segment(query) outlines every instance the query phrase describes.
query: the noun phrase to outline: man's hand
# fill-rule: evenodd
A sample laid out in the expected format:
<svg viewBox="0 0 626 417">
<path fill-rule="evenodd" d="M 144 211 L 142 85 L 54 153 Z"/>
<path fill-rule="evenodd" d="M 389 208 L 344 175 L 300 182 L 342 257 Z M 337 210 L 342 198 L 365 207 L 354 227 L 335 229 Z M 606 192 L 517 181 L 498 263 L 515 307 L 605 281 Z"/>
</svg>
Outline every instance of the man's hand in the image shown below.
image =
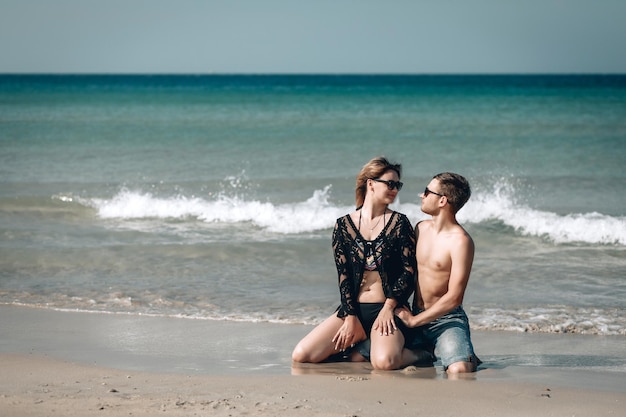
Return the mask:
<svg viewBox="0 0 626 417">
<path fill-rule="evenodd" d="M 407 307 L 403 307 L 395 310 L 395 315 L 399 317 L 406 326 L 411 328 L 416 326 L 413 323 L 414 316 L 413 315 Z"/>
</svg>

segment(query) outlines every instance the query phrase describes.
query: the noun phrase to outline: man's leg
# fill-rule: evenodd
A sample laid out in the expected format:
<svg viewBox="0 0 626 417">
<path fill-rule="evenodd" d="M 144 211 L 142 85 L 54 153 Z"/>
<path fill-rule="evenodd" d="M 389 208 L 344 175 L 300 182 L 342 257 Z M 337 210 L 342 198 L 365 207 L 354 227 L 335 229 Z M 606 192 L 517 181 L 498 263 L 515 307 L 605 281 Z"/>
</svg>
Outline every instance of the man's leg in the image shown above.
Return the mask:
<svg viewBox="0 0 626 417">
<path fill-rule="evenodd" d="M 470 333 L 469 322 L 464 311 L 459 307 L 446 315 L 435 321 L 430 327 L 429 331 L 434 332 L 435 348 L 435 354 L 441 361 L 446 372 L 450 374 L 475 372 L 480 361 L 476 357 L 471 340 Z"/>
</svg>

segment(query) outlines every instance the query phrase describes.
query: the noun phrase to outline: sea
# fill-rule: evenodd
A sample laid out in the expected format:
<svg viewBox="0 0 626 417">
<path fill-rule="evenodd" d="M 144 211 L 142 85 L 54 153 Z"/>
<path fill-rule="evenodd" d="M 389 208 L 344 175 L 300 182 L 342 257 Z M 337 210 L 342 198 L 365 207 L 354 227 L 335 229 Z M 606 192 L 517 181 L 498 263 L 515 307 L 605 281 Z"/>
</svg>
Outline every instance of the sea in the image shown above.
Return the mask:
<svg viewBox="0 0 626 417">
<path fill-rule="evenodd" d="M 420 193 L 435 174 L 449 170 L 464 175 L 472 185 L 472 197 L 457 217 L 476 242 L 475 259 L 464 302 L 473 330 L 626 336 L 626 75 L 69 75 L 0 74 L 0 304 L 68 311 L 211 320 L 313 325 L 331 315 L 340 302 L 330 236 L 336 219 L 355 209 L 355 175 L 368 160 L 380 154 L 402 164 L 403 188 L 392 208 L 407 215 L 413 224 L 429 217 L 420 211 Z"/>
</svg>

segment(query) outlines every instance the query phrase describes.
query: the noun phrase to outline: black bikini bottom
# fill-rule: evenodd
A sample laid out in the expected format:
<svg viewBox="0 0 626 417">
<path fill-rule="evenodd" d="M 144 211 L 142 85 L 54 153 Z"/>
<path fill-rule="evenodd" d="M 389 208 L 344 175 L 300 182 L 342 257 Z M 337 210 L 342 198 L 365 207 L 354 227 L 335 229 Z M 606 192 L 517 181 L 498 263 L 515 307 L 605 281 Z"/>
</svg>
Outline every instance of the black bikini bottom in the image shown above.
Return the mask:
<svg viewBox="0 0 626 417">
<path fill-rule="evenodd" d="M 373 325 L 379 313 L 383 307 L 385 303 L 359 303 L 357 315 L 368 337 L 369 338 Z M 396 325 L 399 330 L 406 336 L 408 329 L 399 317 L 394 316 Z"/>
</svg>

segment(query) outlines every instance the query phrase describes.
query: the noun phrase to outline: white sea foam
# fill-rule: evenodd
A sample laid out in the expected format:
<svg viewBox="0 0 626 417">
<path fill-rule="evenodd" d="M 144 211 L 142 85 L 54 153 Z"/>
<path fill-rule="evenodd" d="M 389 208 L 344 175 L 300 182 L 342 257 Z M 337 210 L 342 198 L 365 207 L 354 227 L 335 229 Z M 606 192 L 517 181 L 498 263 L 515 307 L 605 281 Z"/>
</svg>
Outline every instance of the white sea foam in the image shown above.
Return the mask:
<svg viewBox="0 0 626 417">
<path fill-rule="evenodd" d="M 516 232 L 522 235 L 546 238 L 556 243 L 566 243 L 581 242 L 595 244 L 611 244 L 626 245 L 626 217 L 613 217 L 595 212 L 587 213 L 575 213 L 564 215 L 538 210 L 516 203 L 515 188 L 503 181 L 497 183 L 492 190 L 485 192 L 478 192 L 459 213 L 460 222 L 477 223 L 495 220 L 513 228 Z"/>
<path fill-rule="evenodd" d="M 619 308 L 608 309 L 561 306 L 546 306 L 517 310 L 498 308 L 471 308 L 469 314 L 471 320 L 472 328 L 483 330 L 500 330 L 522 332 L 561 333 L 569 333 L 607 335 L 626 335 L 626 319 Z"/>
<path fill-rule="evenodd" d="M 286 234 L 298 234 L 331 228 L 338 217 L 348 212 L 351 208 L 332 205 L 329 201 L 330 185 L 321 190 L 315 190 L 310 198 L 301 202 L 277 204 L 255 200 L 248 201 L 238 196 L 233 197 L 222 194 L 211 200 L 195 197 L 190 198 L 180 195 L 168 198 L 156 197 L 149 193 L 126 190 L 121 191 L 111 199 L 95 199 L 90 202 L 98 211 L 99 217 L 107 219 L 147 219 L 151 218 L 170 219 L 194 218 L 209 223 L 238 223 L 249 222 L 270 232 Z"/>
<path fill-rule="evenodd" d="M 110 199 L 94 199 L 88 203 L 96 208 L 99 216 L 106 219 L 195 219 L 209 223 L 250 223 L 269 232 L 283 234 L 296 234 L 313 232 L 331 228 L 337 218 L 352 210 L 352 206 L 341 206 L 330 202 L 330 184 L 323 189 L 314 191 L 311 197 L 304 201 L 291 203 L 277 204 L 255 200 L 247 200 L 241 196 L 230 197 L 222 193 L 211 199 L 178 195 L 165 198 L 137 191 L 123 190 Z M 565 215 L 534 209 L 515 202 L 515 189 L 504 183 L 498 183 L 490 190 L 477 192 L 459 214 L 459 220 L 463 223 L 480 223 L 490 221 L 498 221 L 522 235 L 540 237 L 558 244 L 579 242 L 593 244 L 626 245 L 626 218 L 606 215 L 598 213 L 574 213 Z M 394 208 L 407 214 L 414 221 L 425 216 L 417 204 L 397 204 Z"/>
<path fill-rule="evenodd" d="M 317 325 L 327 317 L 328 311 L 321 307 L 302 311 L 292 309 L 268 311 L 264 310 L 233 310 L 211 304 L 164 300 L 159 296 L 146 292 L 143 299 L 119 293 L 108 294 L 104 292 L 93 297 L 72 297 L 58 293 L 45 296 L 35 295 L 23 292 L 15 295 L 12 300 L 3 300 L 0 295 L 0 305 L 15 305 L 45 308 L 63 311 L 75 311 L 185 318 L 190 319 L 251 322 L 270 322 L 275 323 Z M 566 333 L 611 336 L 626 336 L 626 320 L 620 308 L 588 308 L 565 306 L 550 306 L 515 309 L 473 306 L 467 309 L 471 326 L 474 330 L 542 333 Z"/>
</svg>

